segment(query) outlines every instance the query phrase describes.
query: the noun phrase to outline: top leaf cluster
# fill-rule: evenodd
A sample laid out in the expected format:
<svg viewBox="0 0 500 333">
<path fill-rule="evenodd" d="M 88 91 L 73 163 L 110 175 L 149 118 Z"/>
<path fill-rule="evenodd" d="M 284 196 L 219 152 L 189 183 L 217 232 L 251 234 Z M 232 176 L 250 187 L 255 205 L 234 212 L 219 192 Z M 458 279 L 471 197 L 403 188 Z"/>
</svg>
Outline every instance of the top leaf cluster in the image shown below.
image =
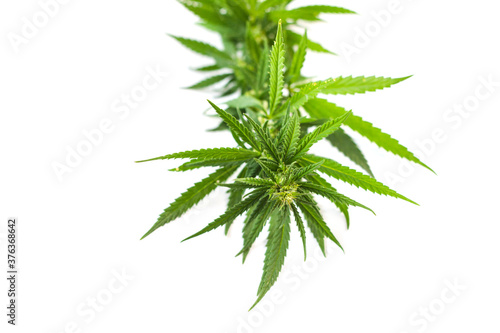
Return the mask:
<svg viewBox="0 0 500 333">
<path fill-rule="evenodd" d="M 243 246 L 239 254 L 244 260 L 261 232 L 269 225 L 264 269 L 255 304 L 260 301 L 276 281 L 284 262 L 289 243 L 292 220 L 300 232 L 306 257 L 306 225 L 325 254 L 325 238 L 342 247 L 323 218 L 314 196 L 321 196 L 331 201 L 344 215 L 349 227 L 349 207 L 359 207 L 372 211 L 368 207 L 338 192 L 325 176 L 374 193 L 414 202 L 376 180 L 364 155 L 346 130 L 356 132 L 383 149 L 409 161 L 428 167 L 396 140 L 369 122 L 320 96 L 358 94 L 386 88 L 408 78 L 362 77 L 340 77 L 316 81 L 303 76 L 302 71 L 308 50 L 331 53 L 319 44 L 308 39 L 306 31 L 301 36 L 295 32 L 301 20 L 318 21 L 320 14 L 353 14 L 348 9 L 330 6 L 309 6 L 289 9 L 291 1 L 277 0 L 217 0 L 213 1 L 193 0 L 181 0 L 180 3 L 201 18 L 203 26 L 220 34 L 225 48 L 221 49 L 200 41 L 174 36 L 179 42 L 193 51 L 212 59 L 212 63 L 196 69 L 201 72 L 216 73 L 191 87 L 197 89 L 219 84 L 222 88 L 219 97 L 231 96 L 223 108 L 208 101 L 222 122 L 215 130 L 228 130 L 234 139 L 234 147 L 210 148 L 174 153 L 143 161 L 170 159 L 188 159 L 173 171 L 180 172 L 206 167 L 216 168 L 214 172 L 188 189 L 167 207 L 144 237 L 181 216 L 219 186 L 227 187 L 229 195 L 227 209 L 223 214 L 186 240 L 223 226 L 227 232 L 238 216 L 245 215 L 243 227 Z M 313 145 L 324 138 L 360 168 L 362 172 L 341 164 L 330 158 L 313 155 L 309 152 Z"/>
</svg>

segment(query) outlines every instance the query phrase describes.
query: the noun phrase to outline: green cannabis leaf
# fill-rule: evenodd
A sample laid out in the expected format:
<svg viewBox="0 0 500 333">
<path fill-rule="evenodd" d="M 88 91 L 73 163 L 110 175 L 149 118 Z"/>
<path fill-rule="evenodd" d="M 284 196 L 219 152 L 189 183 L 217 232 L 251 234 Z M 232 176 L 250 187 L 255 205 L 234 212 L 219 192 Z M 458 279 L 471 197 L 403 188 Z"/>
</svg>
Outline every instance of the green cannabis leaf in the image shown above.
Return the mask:
<svg viewBox="0 0 500 333">
<path fill-rule="evenodd" d="M 234 140 L 234 147 L 207 148 L 169 154 L 137 162 L 171 159 L 184 159 L 183 163 L 170 171 L 181 172 L 202 168 L 216 168 L 212 173 L 185 191 L 166 208 L 152 227 L 144 234 L 143 239 L 159 228 L 177 219 L 219 187 L 227 190 L 229 196 L 226 210 L 217 218 L 199 231 L 188 237 L 185 241 L 222 227 L 226 234 L 235 221 L 242 215 L 242 248 L 237 254 L 244 262 L 259 236 L 268 230 L 263 272 L 254 307 L 267 293 L 276 282 L 285 262 L 293 222 L 301 237 L 305 261 L 307 257 L 306 242 L 308 229 L 325 255 L 325 240 L 334 242 L 343 252 L 342 246 L 329 227 L 315 198 L 319 196 L 327 199 L 344 215 L 348 229 L 350 224 L 349 207 L 358 207 L 373 213 L 367 206 L 339 192 L 327 178 L 343 182 L 375 194 L 388 196 L 416 204 L 415 202 L 376 180 L 368 162 L 358 145 L 346 130 L 353 131 L 391 153 L 432 170 L 395 139 L 369 122 L 324 98 L 328 95 L 353 95 L 384 89 L 410 78 L 363 77 L 340 77 L 314 81 L 301 74 L 309 51 L 332 53 L 316 42 L 310 40 L 306 31 L 299 35 L 300 21 L 320 21 L 323 14 L 355 14 L 350 10 L 335 6 L 317 5 L 289 8 L 293 0 L 177 0 L 185 7 L 200 18 L 202 26 L 221 35 L 223 48 L 217 48 L 204 42 L 170 35 L 187 48 L 210 59 L 209 63 L 194 70 L 209 76 L 188 88 L 199 89 L 222 85 L 219 97 L 231 96 L 228 100 L 218 103 L 207 101 L 221 122 L 215 130 L 226 130 Z M 313 155 L 309 150 L 323 138 L 364 172 L 341 164 L 332 158 Z"/>
<path fill-rule="evenodd" d="M 270 82 L 269 95 L 270 93 L 269 107 L 270 111 L 268 112 L 272 115 L 277 107 L 280 103 L 281 98 L 284 85 L 284 77 L 285 55 L 282 27 L 281 22 L 278 26 L 278 30 L 276 40 L 271 52 L 270 61 Z"/>
</svg>

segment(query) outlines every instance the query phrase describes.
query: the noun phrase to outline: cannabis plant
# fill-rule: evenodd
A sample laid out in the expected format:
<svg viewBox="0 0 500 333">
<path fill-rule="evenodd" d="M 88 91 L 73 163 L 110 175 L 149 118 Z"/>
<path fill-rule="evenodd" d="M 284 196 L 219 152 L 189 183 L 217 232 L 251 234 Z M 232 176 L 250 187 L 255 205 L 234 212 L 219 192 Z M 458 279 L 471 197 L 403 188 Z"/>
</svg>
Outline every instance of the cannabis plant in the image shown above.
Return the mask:
<svg viewBox="0 0 500 333">
<path fill-rule="evenodd" d="M 257 293 L 256 305 L 276 282 L 286 256 L 292 224 L 296 225 L 301 236 L 306 259 L 306 225 L 325 255 L 325 237 L 342 247 L 324 220 L 315 197 L 320 196 L 329 200 L 342 212 L 349 228 L 349 207 L 358 207 L 372 211 L 368 207 L 338 192 L 326 176 L 375 193 L 414 202 L 376 180 L 362 152 L 344 128 L 357 132 L 375 144 L 396 155 L 427 167 L 396 140 L 368 122 L 326 99 L 317 96 L 354 94 L 386 88 L 407 78 L 361 77 L 341 77 L 315 81 L 301 75 L 307 51 L 330 52 L 319 44 L 309 40 L 305 31 L 300 35 L 296 33 L 299 21 L 317 21 L 321 13 L 349 14 L 354 12 L 342 8 L 329 6 L 310 6 L 288 9 L 291 1 L 279 0 L 250 1 L 238 0 L 192 1 L 179 1 L 202 19 L 201 24 L 221 36 L 225 48 L 219 49 L 204 42 L 173 36 L 182 44 L 192 50 L 213 59 L 212 63 L 197 69 L 202 72 L 219 72 L 190 87 L 194 89 L 206 88 L 224 82 L 220 98 L 229 96 L 224 109 L 209 100 L 210 106 L 222 122 L 215 130 L 227 130 L 235 141 L 232 147 L 210 148 L 174 153 L 140 162 L 170 159 L 189 160 L 171 171 L 180 172 L 207 167 L 216 168 L 214 172 L 188 189 L 166 208 L 153 226 L 142 238 L 181 216 L 218 187 L 227 187 L 229 195 L 226 212 L 186 240 L 224 226 L 226 234 L 234 221 L 241 215 L 245 216 L 243 223 L 243 245 L 240 253 L 244 262 L 255 241 L 268 225 L 267 247 L 262 278 Z M 310 154 L 310 148 L 324 138 L 359 167 L 362 172 L 343 165 L 331 158 Z"/>
</svg>

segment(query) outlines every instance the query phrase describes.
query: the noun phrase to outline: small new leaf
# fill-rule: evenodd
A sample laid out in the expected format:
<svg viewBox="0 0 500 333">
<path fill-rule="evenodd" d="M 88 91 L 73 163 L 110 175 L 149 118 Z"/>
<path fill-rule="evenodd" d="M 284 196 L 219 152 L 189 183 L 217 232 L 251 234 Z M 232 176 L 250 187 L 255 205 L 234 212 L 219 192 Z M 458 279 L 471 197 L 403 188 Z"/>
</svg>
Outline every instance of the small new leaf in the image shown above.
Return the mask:
<svg viewBox="0 0 500 333">
<path fill-rule="evenodd" d="M 297 112 L 294 111 L 292 115 L 284 125 L 281 130 L 280 137 L 281 156 L 284 161 L 288 161 L 296 152 L 299 139 L 300 135 L 300 125 L 298 117 Z"/>
<path fill-rule="evenodd" d="M 270 137 L 269 131 L 265 129 L 260 125 L 255 122 L 252 118 L 245 114 L 246 118 L 253 128 L 255 132 L 258 139 L 267 153 L 276 161 L 279 161 L 279 156 L 278 148 L 274 139 Z"/>
<path fill-rule="evenodd" d="M 216 105 L 210 101 L 208 101 L 214 109 L 222 119 L 236 135 L 238 135 L 241 139 L 249 144 L 253 148 L 258 151 L 260 151 L 260 146 L 255 138 L 252 132 L 242 124 L 233 116 L 227 112 L 223 110 Z"/>
</svg>

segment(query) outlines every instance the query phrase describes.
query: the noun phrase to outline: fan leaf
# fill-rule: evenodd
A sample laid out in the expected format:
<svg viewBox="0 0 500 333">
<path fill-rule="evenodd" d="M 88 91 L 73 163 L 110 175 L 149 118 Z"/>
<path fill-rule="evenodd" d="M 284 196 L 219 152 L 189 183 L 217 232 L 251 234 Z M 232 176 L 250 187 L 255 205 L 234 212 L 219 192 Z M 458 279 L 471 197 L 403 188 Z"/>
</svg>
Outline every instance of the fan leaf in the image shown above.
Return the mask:
<svg viewBox="0 0 500 333">
<path fill-rule="evenodd" d="M 208 101 L 217 113 L 235 134 L 239 136 L 242 140 L 246 142 L 253 148 L 258 151 L 260 151 L 260 146 L 256 140 L 252 132 L 242 124 L 233 116 L 227 112 L 223 110 L 216 105 L 210 101 Z"/>
</svg>

